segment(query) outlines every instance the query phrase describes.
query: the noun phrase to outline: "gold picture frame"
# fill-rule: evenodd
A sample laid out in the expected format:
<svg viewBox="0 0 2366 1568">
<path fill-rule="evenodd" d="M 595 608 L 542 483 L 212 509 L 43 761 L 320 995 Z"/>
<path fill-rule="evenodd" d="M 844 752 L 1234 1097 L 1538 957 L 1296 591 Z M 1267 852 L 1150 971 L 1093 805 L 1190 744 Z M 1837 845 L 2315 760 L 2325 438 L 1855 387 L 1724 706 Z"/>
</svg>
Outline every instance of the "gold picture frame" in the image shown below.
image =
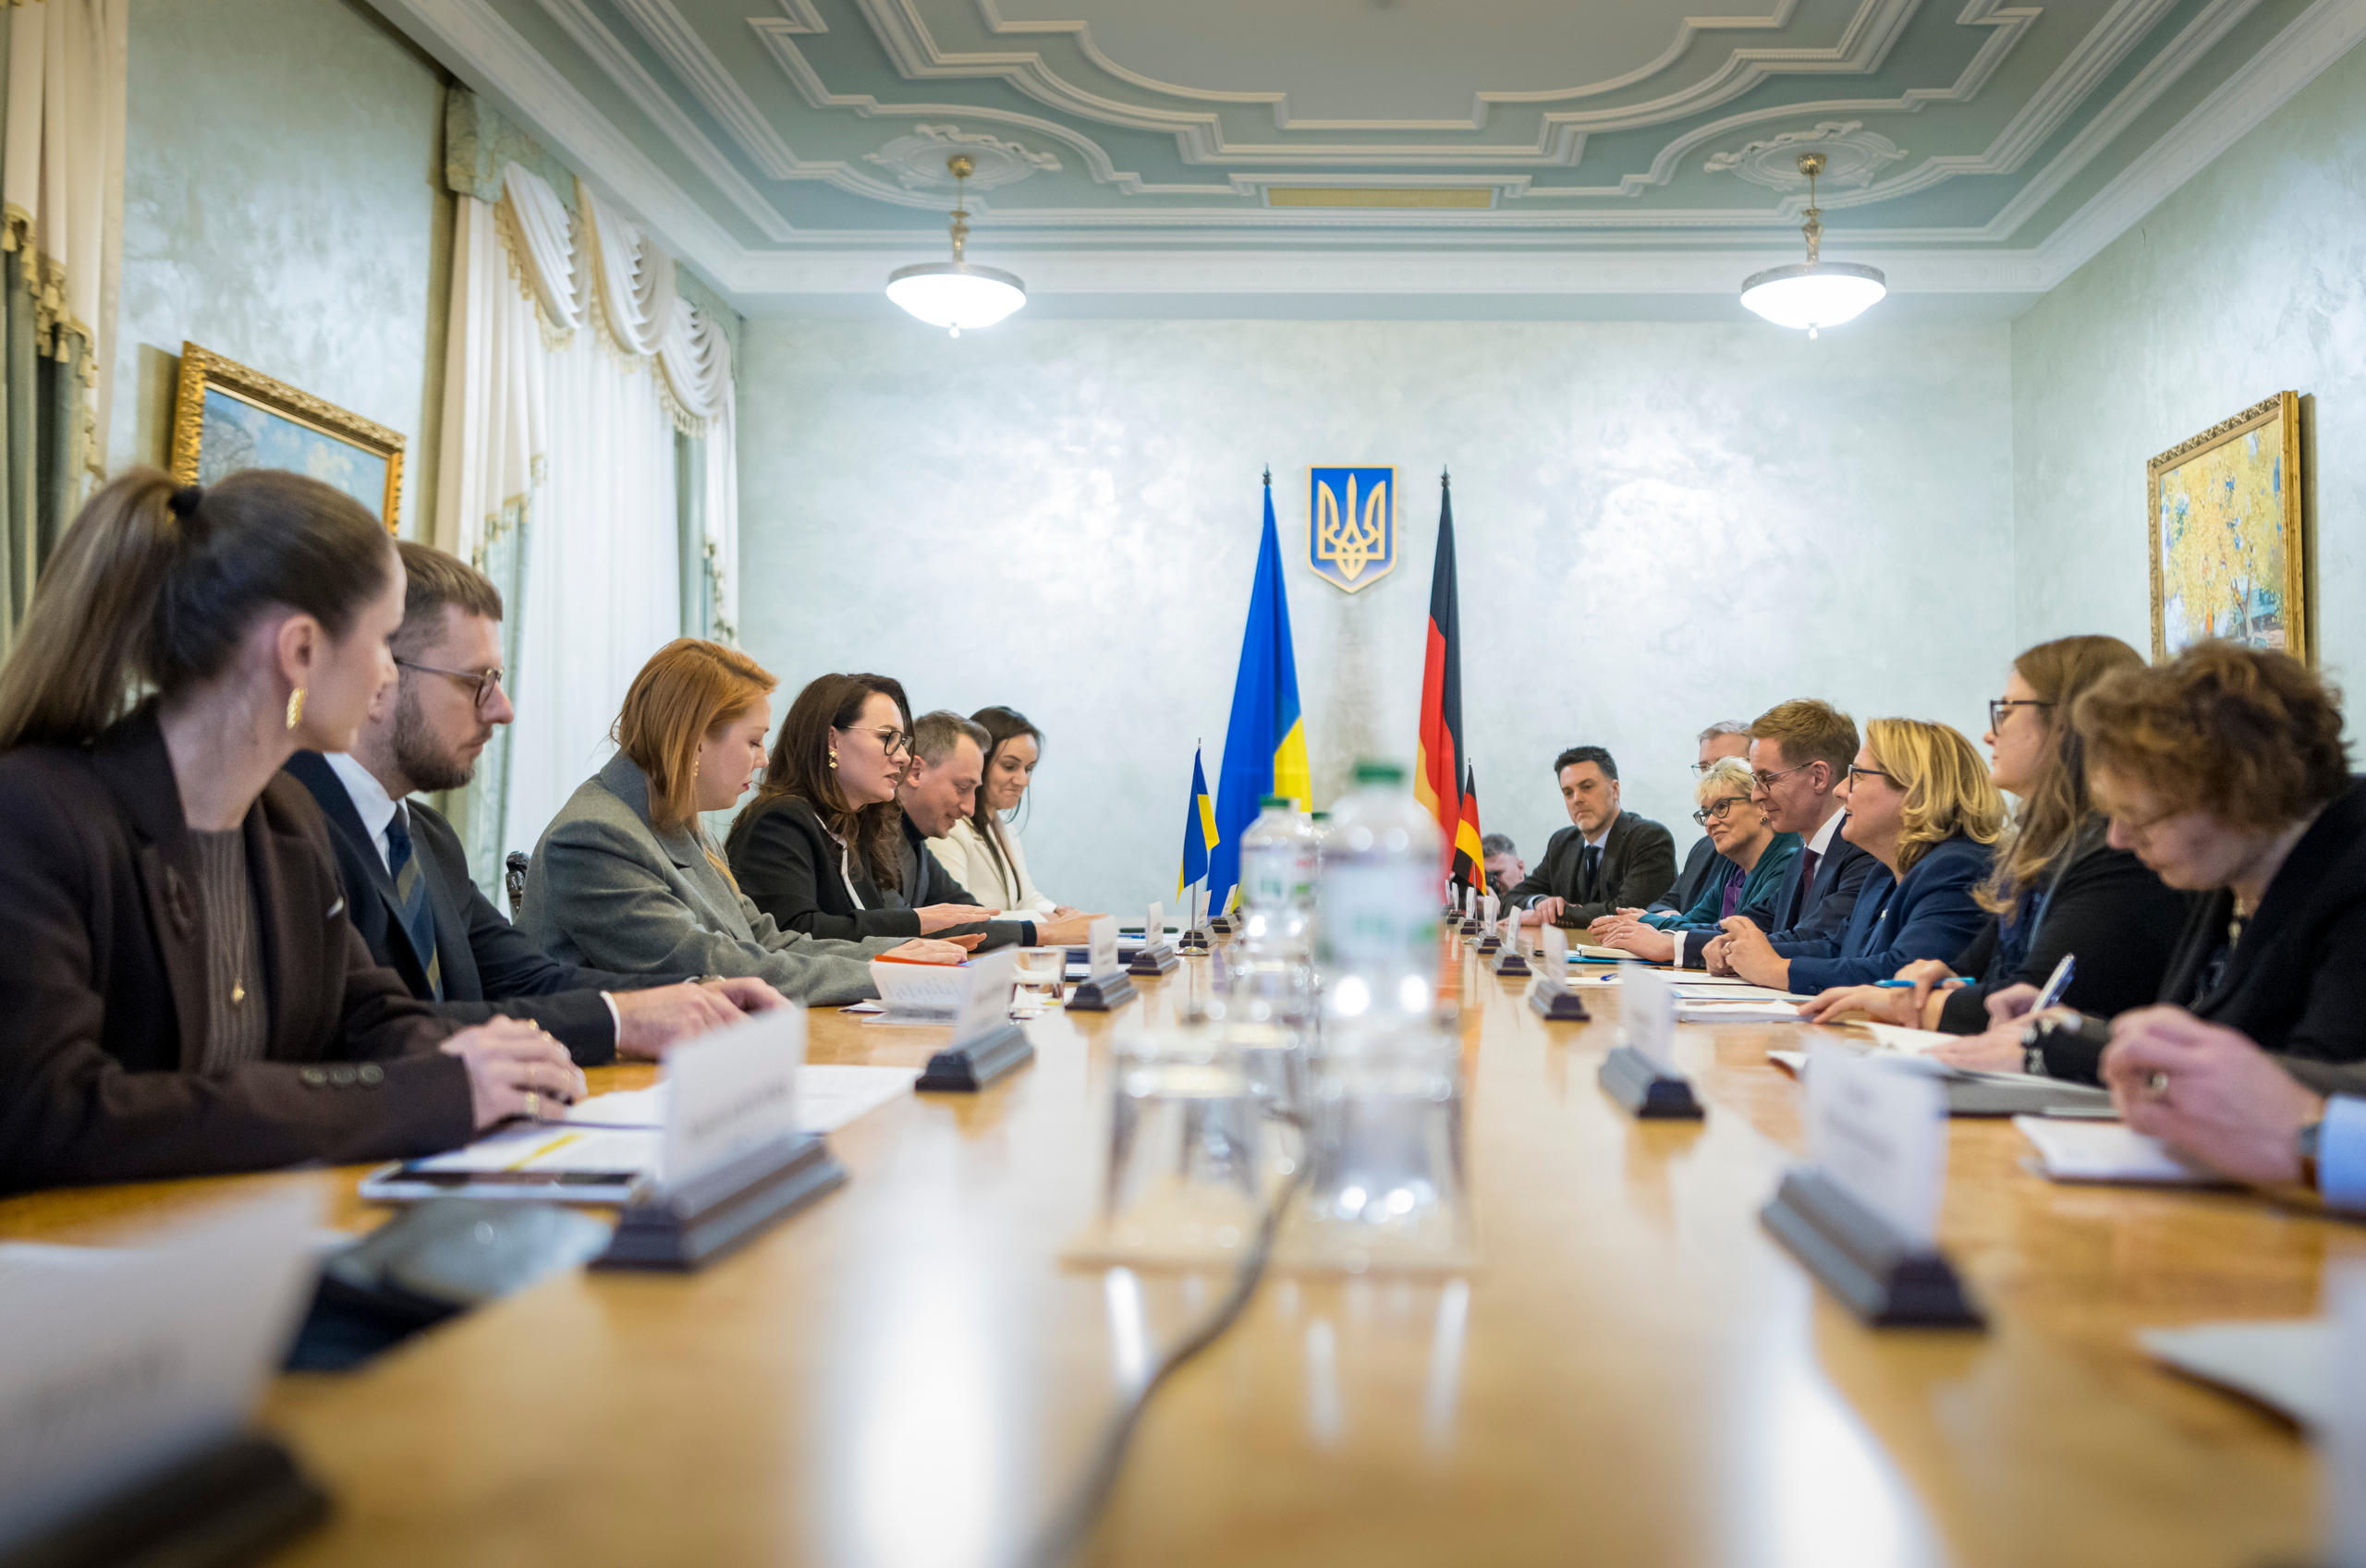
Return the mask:
<svg viewBox="0 0 2366 1568">
<path fill-rule="evenodd" d="M 2308 611 L 2308 570 L 2299 395 L 2289 390 L 2276 394 L 2148 461 L 2148 525 L 2153 643 L 2155 660 L 2165 659 L 2194 641 L 2219 636 L 2250 646 L 2280 649 L 2307 663 L 2313 663 Z"/>
<path fill-rule="evenodd" d="M 369 505 L 392 533 L 399 526 L 404 435 L 212 351 L 185 341 L 181 353 L 173 421 L 171 473 L 180 483 L 210 483 L 233 471 L 257 467 L 287 468 L 323 480 Z"/>
</svg>

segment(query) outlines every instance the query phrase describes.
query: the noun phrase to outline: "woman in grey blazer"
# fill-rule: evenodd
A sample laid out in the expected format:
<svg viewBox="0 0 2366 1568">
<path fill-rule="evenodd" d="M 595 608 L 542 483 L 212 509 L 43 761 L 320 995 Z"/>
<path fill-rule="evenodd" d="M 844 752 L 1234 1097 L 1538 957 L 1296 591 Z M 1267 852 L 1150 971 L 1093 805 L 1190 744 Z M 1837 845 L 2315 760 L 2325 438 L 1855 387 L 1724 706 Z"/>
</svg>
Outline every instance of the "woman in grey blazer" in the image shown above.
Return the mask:
<svg viewBox="0 0 2366 1568">
<path fill-rule="evenodd" d="M 782 929 L 744 896 L 700 825 L 698 813 L 736 805 L 762 758 L 774 678 L 747 656 L 715 643 L 681 638 L 659 651 L 635 678 L 616 723 L 617 755 L 577 790 L 545 831 L 532 857 L 521 924 L 537 943 L 560 961 L 625 972 L 683 972 L 761 978 L 795 1001 L 812 1005 L 845 1003 L 876 995 L 866 961 L 881 954 L 933 962 L 958 962 L 963 949 L 944 941 L 833 941 Z"/>
</svg>

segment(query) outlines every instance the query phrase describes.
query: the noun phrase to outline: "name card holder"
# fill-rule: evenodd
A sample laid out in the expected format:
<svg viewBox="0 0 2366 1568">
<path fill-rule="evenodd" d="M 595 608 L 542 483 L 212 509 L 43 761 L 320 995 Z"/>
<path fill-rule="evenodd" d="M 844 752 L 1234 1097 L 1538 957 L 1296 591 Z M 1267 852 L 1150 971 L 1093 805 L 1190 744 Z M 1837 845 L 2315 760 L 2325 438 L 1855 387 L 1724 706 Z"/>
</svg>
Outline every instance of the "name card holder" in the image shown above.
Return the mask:
<svg viewBox="0 0 2366 1568">
<path fill-rule="evenodd" d="M 1643 1119 L 1701 1119 L 1704 1113 L 1689 1079 L 1672 1066 L 1676 1000 L 1672 982 L 1666 973 L 1636 966 L 1628 968 L 1621 981 L 1620 1019 L 1624 1039 L 1609 1052 L 1596 1073 L 1599 1084 L 1631 1115 Z"/>
<path fill-rule="evenodd" d="M 1481 929 L 1477 889 L 1467 886 L 1463 890 L 1458 930 L 1466 937 L 1477 934 Z"/>
<path fill-rule="evenodd" d="M 1945 1178 L 1945 1130 L 1944 1098 L 1935 1081 L 1857 1057 L 1845 1048 L 1819 1042 L 1811 1047 L 1806 1080 L 1811 1166 L 1790 1171 L 1761 1214 L 1762 1222 L 1861 1320 L 1874 1327 L 1984 1327 L 1982 1317 L 1935 1242 L 1935 1219 Z"/>
<path fill-rule="evenodd" d="M 1524 978 L 1534 972 L 1522 950 L 1518 933 L 1518 911 L 1507 908 L 1502 914 L 1503 930 L 1502 939 L 1494 954 L 1491 971 L 1498 978 Z"/>
<path fill-rule="evenodd" d="M 0 1561 L 15 1568 L 117 1568 L 126 1563 L 223 1566 L 260 1562 L 323 1522 L 330 1512 L 330 1499 L 303 1475 L 285 1448 L 259 1433 L 240 1433 L 219 1439 L 27 1538 L 8 1544 Z"/>
<path fill-rule="evenodd" d="M 1525 997 L 1531 1010 L 1549 1022 L 1587 1022 L 1592 1015 L 1579 998 L 1565 985 L 1567 965 L 1566 934 L 1558 928 L 1546 924 L 1540 929 L 1540 954 Z"/>
<path fill-rule="evenodd" d="M 1491 893 L 1482 896 L 1481 903 L 1480 940 L 1476 945 L 1476 952 L 1482 955 L 1494 954 L 1503 946 L 1504 939 L 1498 926 L 1497 911 L 1498 896 Z"/>
<path fill-rule="evenodd" d="M 760 1232 L 845 1182 L 848 1174 L 821 1135 L 798 1131 L 795 1114 L 795 1074 L 804 1060 L 806 1023 L 803 1008 L 774 1009 L 677 1049 L 668 1057 L 665 1072 L 669 1093 L 657 1173 L 623 1209 L 607 1250 L 592 1262 L 594 1268 L 692 1270 L 739 1247 Z"/>
<path fill-rule="evenodd" d="M 1022 1027 L 1008 1016 L 1016 978 L 1016 952 L 1006 949 L 972 961 L 965 972 L 970 985 L 956 1023 L 952 1043 L 933 1055 L 915 1089 L 929 1092 L 975 1092 L 1034 1059 L 1034 1050 Z M 1105 918 L 1094 925 L 1110 924 L 1114 932 L 1114 922 Z"/>
<path fill-rule="evenodd" d="M 1128 975 L 1148 976 L 1163 976 L 1180 968 L 1180 959 L 1165 941 L 1165 910 L 1163 904 L 1153 903 L 1148 906 L 1143 944 L 1126 967 Z"/>
<path fill-rule="evenodd" d="M 1092 922 L 1088 934 L 1088 978 L 1071 987 L 1066 1007 L 1072 1012 L 1108 1012 L 1134 999 L 1138 993 L 1117 958 L 1115 918 L 1105 916 Z"/>
</svg>

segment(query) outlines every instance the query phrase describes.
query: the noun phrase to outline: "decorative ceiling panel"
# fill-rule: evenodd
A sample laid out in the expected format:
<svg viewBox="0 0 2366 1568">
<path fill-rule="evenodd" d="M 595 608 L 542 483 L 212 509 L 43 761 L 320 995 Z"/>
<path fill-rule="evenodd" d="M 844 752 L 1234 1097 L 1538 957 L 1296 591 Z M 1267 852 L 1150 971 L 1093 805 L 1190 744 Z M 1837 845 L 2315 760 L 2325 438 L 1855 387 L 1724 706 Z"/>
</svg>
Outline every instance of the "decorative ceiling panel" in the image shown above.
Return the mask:
<svg viewBox="0 0 2366 1568">
<path fill-rule="evenodd" d="M 1797 155 L 1823 152 L 1831 172 L 1819 187 L 1831 253 L 1994 255 L 2006 272 L 2126 207 L 2132 188 L 2188 154 L 2202 129 L 2272 95 L 2366 31 L 2366 0 L 1733 0 L 1733 15 L 1700 16 L 1661 0 L 385 0 L 391 12 L 465 79 L 502 98 L 565 146 L 628 144 L 640 154 L 630 174 L 592 168 L 664 228 L 651 176 L 711 228 L 703 261 L 730 288 L 792 275 L 797 256 L 930 247 L 950 201 L 945 158 L 967 152 L 979 169 L 968 190 L 977 254 L 1090 249 L 1101 258 L 1281 247 L 1322 252 L 1760 252 L 1787 245 L 1807 201 Z"/>
</svg>

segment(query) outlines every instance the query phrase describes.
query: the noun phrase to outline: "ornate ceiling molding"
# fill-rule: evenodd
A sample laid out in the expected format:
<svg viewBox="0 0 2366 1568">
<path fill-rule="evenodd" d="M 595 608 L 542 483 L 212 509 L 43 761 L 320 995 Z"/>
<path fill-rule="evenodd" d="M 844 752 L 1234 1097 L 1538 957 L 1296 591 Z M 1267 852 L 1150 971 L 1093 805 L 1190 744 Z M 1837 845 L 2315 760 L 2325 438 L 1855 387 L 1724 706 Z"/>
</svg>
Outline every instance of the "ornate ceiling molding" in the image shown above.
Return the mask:
<svg viewBox="0 0 2366 1568">
<path fill-rule="evenodd" d="M 1729 152 L 1714 152 L 1703 165 L 1708 173 L 1728 172 L 1762 188 L 1787 193 L 1807 189 L 1810 182 L 1798 169 L 1799 155 L 1811 151 L 1822 152 L 1827 161 L 1820 177 L 1836 188 L 1861 188 L 1871 184 L 1878 172 L 1891 163 L 1901 161 L 1909 154 L 1884 136 L 1867 130 L 1857 121 L 1825 121 L 1809 129 L 1783 132 Z"/>
<path fill-rule="evenodd" d="M 892 140 L 865 160 L 890 170 L 907 188 L 941 192 L 955 189 L 957 182 L 946 166 L 955 153 L 970 156 L 974 166 L 966 182 L 972 189 L 989 189 L 1014 183 L 1040 171 L 1057 171 L 1061 166 L 1056 154 L 1038 152 L 1015 140 L 1006 140 L 982 132 L 962 132 L 957 126 L 921 124 L 912 134 Z"/>
</svg>

